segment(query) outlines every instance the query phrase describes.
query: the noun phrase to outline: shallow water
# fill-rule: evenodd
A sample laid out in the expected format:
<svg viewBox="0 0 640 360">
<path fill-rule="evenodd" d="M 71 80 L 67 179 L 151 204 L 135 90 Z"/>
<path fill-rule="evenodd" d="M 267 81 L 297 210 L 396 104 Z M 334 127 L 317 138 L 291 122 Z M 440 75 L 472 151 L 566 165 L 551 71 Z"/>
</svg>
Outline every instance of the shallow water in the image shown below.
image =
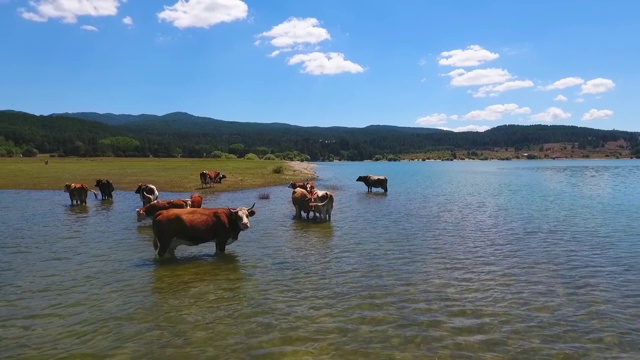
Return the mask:
<svg viewBox="0 0 640 360">
<path fill-rule="evenodd" d="M 3 256 L 0 266 L 0 352 L 2 358 L 275 358 L 395 359 L 412 358 L 636 358 L 640 350 L 640 244 L 640 214 L 637 210 L 640 161 L 573 161 L 465 162 L 319 163 L 317 188 L 334 192 L 336 200 L 332 223 L 294 220 L 289 190 L 284 186 L 210 195 L 203 200 L 206 207 L 249 206 L 256 201 L 257 215 L 251 219 L 251 226 L 222 256 L 214 255 L 215 246 L 178 247 L 176 259 L 154 260 L 150 223 L 136 223 L 137 194 L 116 189 L 113 203 L 90 199 L 88 206 L 70 207 L 64 191 L 0 191 L 0 224 L 5 231 L 0 244 Z M 354 180 L 364 174 L 386 175 L 389 179 L 389 193 L 367 193 L 364 185 Z M 160 188 L 160 199 L 189 197 L 190 193 L 163 193 Z M 263 191 L 271 194 L 268 200 L 257 199 Z"/>
</svg>

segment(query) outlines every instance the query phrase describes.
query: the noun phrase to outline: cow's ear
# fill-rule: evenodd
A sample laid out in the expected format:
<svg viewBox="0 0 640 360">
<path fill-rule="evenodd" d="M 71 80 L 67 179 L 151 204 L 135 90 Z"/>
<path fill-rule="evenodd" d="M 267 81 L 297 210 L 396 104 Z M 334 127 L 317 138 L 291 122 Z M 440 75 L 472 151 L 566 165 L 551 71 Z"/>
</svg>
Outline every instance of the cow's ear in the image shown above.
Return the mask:
<svg viewBox="0 0 640 360">
<path fill-rule="evenodd" d="M 248 213 L 249 217 L 253 217 L 256 213 L 256 211 L 254 210 L 249 210 Z"/>
</svg>

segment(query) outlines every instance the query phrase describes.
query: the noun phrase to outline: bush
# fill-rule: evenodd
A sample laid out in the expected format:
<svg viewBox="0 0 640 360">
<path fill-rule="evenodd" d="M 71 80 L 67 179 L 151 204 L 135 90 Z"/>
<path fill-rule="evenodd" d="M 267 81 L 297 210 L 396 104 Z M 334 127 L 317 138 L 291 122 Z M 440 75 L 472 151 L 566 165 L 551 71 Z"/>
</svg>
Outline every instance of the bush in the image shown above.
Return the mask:
<svg viewBox="0 0 640 360">
<path fill-rule="evenodd" d="M 37 157 L 39 153 L 35 148 L 31 147 L 26 147 L 26 148 L 22 150 L 22 156 L 25 157 Z"/>
<path fill-rule="evenodd" d="M 256 154 L 250 153 L 249 153 L 244 156 L 245 161 L 246 160 L 259 160 L 259 158 Z"/>
<path fill-rule="evenodd" d="M 284 167 L 282 166 L 277 166 L 273 168 L 272 171 L 275 174 L 280 174 L 284 173 Z"/>
<path fill-rule="evenodd" d="M 228 154 L 226 152 L 223 156 L 223 159 L 237 159 L 237 156 L 232 154 Z"/>
<path fill-rule="evenodd" d="M 279 160 L 272 154 L 268 154 L 266 155 L 261 159 L 264 160 Z"/>
</svg>

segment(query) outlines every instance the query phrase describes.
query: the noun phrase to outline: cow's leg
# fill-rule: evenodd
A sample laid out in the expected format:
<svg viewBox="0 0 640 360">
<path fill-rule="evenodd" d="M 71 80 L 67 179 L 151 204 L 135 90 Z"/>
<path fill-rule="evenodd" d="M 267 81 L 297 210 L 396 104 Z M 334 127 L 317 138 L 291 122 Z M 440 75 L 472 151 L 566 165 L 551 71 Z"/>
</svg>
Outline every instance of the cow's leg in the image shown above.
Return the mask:
<svg viewBox="0 0 640 360">
<path fill-rule="evenodd" d="M 222 241 L 216 241 L 216 252 L 221 253 L 225 253 L 226 246 L 227 242 L 226 240 Z"/>
<path fill-rule="evenodd" d="M 154 235 L 154 248 L 156 251 L 157 256 L 160 258 L 164 257 L 168 250 L 168 243 L 166 239 L 159 238 L 157 239 Z"/>
</svg>

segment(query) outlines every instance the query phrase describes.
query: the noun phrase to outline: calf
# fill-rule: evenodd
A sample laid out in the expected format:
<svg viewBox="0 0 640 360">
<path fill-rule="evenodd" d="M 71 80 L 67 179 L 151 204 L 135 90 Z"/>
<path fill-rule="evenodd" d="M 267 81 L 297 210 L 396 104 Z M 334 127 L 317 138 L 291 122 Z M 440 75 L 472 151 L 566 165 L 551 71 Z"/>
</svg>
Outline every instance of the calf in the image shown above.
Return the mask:
<svg viewBox="0 0 640 360">
<path fill-rule="evenodd" d="M 254 204 L 251 208 L 206 208 L 174 209 L 162 210 L 155 217 L 152 224 L 154 235 L 153 244 L 157 257 L 164 257 L 165 253 L 175 257 L 175 248 L 180 245 L 194 246 L 213 241 L 216 243 L 216 251 L 223 254 L 228 246 L 237 240 L 241 232 L 250 228 L 249 218 L 255 215 Z"/>
<path fill-rule="evenodd" d="M 142 203 L 144 207 L 145 206 L 158 199 L 159 194 L 155 186 L 151 184 L 144 184 L 140 183 L 134 193 L 139 194 Z"/>
</svg>

